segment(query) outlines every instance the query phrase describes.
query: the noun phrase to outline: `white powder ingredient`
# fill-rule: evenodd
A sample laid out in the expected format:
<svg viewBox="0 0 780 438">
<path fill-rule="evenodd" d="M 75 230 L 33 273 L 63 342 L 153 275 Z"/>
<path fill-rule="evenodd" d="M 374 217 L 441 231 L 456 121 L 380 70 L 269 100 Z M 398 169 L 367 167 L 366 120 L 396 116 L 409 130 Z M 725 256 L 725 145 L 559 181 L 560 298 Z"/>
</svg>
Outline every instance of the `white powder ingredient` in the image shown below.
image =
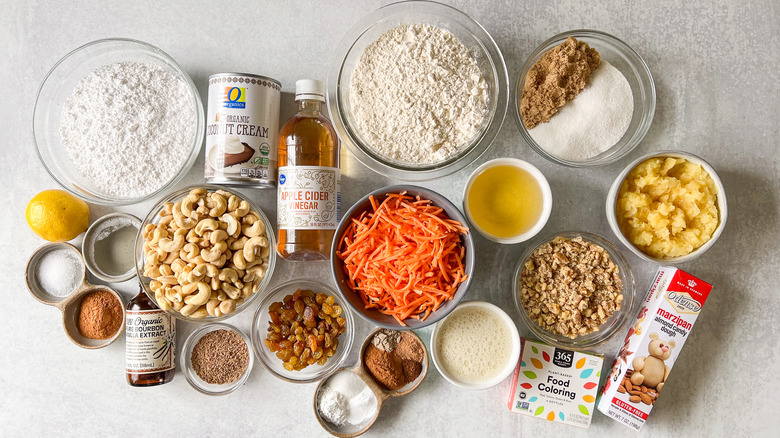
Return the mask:
<svg viewBox="0 0 780 438">
<path fill-rule="evenodd" d="M 126 199 L 145 196 L 162 187 L 174 177 L 187 158 L 195 136 L 196 114 L 187 83 L 168 70 L 156 64 L 139 62 L 120 62 L 102 66 L 81 80 L 64 105 L 60 122 L 60 132 L 63 145 L 76 170 L 99 192 L 112 197 Z"/>
<path fill-rule="evenodd" d="M 318 398 L 318 409 L 322 417 L 336 426 L 347 424 L 358 426 L 373 418 L 378 408 L 378 402 L 376 397 L 369 387 L 365 384 L 361 378 L 351 371 L 343 371 L 333 375 L 326 383 L 320 392 Z"/>
<path fill-rule="evenodd" d="M 57 249 L 43 255 L 37 266 L 35 274 L 37 278 L 38 283 L 44 291 L 56 297 L 64 297 L 70 294 L 81 281 L 81 262 L 73 252 L 65 249 Z"/>
<path fill-rule="evenodd" d="M 571 161 L 584 161 L 597 156 L 614 146 L 625 134 L 631 122 L 634 108 L 633 96 L 630 85 L 624 75 L 616 68 L 602 59 L 600 66 L 593 73 L 590 84 L 574 99 L 561 108 L 547 123 L 541 123 L 528 132 L 538 145 L 554 156 Z"/>
<path fill-rule="evenodd" d="M 488 105 L 487 83 L 473 56 L 462 42 L 449 31 L 430 25 L 415 24 L 400 26 L 387 32 L 365 49 L 351 77 L 350 84 L 350 104 L 357 128 L 363 139 L 376 154 L 397 162 L 417 164 L 431 164 L 446 160 L 456 155 L 479 134 L 486 117 Z"/>
</svg>

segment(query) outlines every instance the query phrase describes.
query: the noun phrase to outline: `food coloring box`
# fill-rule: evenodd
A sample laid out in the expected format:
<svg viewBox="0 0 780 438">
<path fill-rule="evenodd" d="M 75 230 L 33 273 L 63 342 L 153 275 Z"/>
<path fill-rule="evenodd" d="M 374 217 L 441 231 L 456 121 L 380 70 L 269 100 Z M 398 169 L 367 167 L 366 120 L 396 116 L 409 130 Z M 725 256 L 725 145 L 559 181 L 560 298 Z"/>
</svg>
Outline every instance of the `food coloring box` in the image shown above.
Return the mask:
<svg viewBox="0 0 780 438">
<path fill-rule="evenodd" d="M 644 425 L 693 326 L 703 305 L 712 289 L 711 285 L 675 267 L 660 267 L 656 275 L 647 298 L 627 336 L 601 392 L 597 408 L 603 413 L 623 424 L 638 431 Z"/>
<path fill-rule="evenodd" d="M 515 369 L 510 388 L 508 407 L 513 412 L 588 429 L 589 428 L 596 398 L 603 360 L 601 356 L 558 348 L 536 341 L 522 339 L 523 346 L 520 361 Z"/>
</svg>

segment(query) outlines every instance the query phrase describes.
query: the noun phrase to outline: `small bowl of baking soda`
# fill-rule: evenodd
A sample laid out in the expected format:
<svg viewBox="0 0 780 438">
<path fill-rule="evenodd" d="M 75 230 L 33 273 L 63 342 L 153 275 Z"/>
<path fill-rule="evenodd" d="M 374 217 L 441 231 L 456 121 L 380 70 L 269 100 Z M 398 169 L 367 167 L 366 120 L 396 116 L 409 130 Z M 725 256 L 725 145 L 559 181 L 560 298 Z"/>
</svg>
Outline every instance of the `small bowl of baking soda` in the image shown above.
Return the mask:
<svg viewBox="0 0 780 438">
<path fill-rule="evenodd" d="M 600 166 L 615 162 L 630 153 L 643 139 L 652 123 L 656 102 L 656 92 L 652 76 L 646 63 L 630 46 L 614 36 L 594 30 L 574 30 L 557 35 L 542 43 L 529 57 L 517 82 L 515 97 L 515 114 L 521 134 L 532 149 L 550 161 L 570 167 Z"/>
</svg>

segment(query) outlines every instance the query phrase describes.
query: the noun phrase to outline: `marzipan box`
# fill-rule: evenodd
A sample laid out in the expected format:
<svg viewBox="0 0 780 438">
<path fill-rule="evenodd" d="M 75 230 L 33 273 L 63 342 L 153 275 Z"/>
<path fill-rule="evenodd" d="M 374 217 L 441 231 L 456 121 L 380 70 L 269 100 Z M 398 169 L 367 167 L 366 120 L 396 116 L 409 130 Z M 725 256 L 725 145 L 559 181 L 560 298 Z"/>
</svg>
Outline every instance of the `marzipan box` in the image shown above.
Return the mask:
<svg viewBox="0 0 780 438">
<path fill-rule="evenodd" d="M 709 284 L 681 270 L 671 267 L 660 267 L 656 275 L 644 306 L 639 312 L 635 325 L 629 330 L 623 347 L 616 358 L 597 404 L 599 410 L 619 422 L 638 431 L 644 425 L 683 346 L 712 288 Z"/>
<path fill-rule="evenodd" d="M 515 370 L 510 387 L 508 405 L 511 412 L 585 428 L 589 427 L 593 413 L 603 361 L 602 357 L 596 355 L 557 348 L 543 343 L 522 338 L 522 351 L 521 358 Z"/>
</svg>

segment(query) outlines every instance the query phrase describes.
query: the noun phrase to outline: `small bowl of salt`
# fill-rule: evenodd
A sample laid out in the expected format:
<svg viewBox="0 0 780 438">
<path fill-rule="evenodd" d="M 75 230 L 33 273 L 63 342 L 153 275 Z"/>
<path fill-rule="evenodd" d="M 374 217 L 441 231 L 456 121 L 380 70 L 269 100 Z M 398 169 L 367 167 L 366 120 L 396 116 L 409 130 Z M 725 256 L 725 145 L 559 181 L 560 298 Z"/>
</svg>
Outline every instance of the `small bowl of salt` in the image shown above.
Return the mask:
<svg viewBox="0 0 780 438">
<path fill-rule="evenodd" d="M 656 90 L 650 70 L 642 57 L 624 42 L 613 36 L 596 30 L 573 30 L 556 35 L 543 43 L 529 56 L 518 79 L 515 92 L 515 114 L 522 137 L 538 153 L 552 162 L 571 167 L 603 166 L 617 161 L 631 152 L 642 140 L 648 131 L 653 119 L 656 103 Z"/>
</svg>

